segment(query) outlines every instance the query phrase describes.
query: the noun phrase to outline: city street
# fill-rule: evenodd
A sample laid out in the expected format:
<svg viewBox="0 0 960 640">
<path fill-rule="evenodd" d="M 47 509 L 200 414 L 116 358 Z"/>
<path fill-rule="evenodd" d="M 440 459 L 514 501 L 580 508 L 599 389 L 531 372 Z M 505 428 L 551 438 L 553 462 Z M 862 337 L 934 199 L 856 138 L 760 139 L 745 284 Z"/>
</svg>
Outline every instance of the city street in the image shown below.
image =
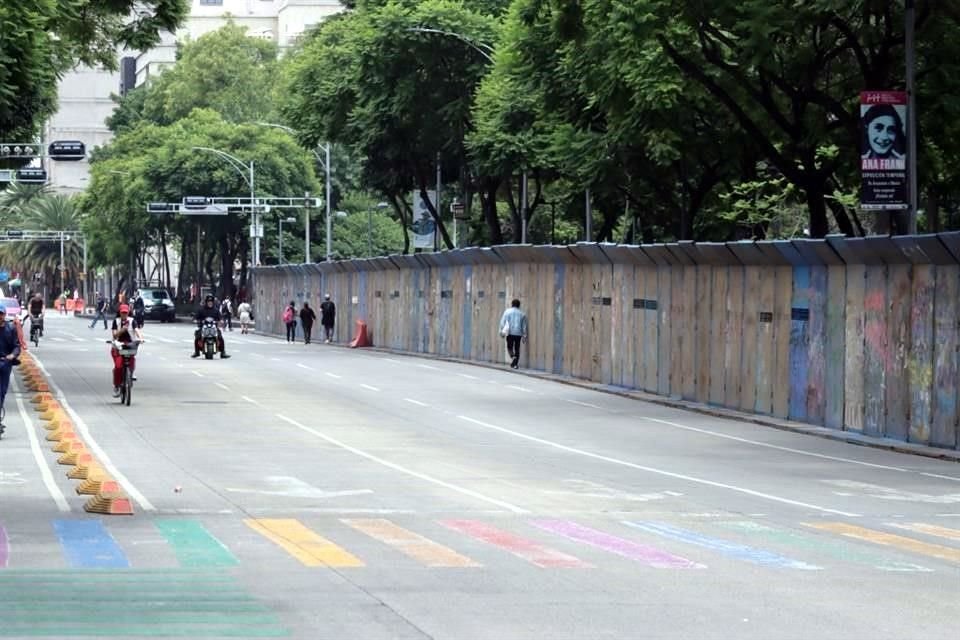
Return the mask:
<svg viewBox="0 0 960 640">
<path fill-rule="evenodd" d="M 49 443 L 19 379 L 6 398 L 6 432 L 0 442 L 0 637 L 272 637 L 374 640 L 855 639 L 935 640 L 955 637 L 960 616 L 960 464 L 872 449 L 674 409 L 499 370 L 428 359 L 225 332 L 230 360 L 190 359 L 193 326 L 147 323 L 130 408 L 112 397 L 107 332 L 85 320 L 48 313 L 47 333 L 33 354 L 88 445 L 133 500 L 134 516 L 88 515 Z"/>
</svg>

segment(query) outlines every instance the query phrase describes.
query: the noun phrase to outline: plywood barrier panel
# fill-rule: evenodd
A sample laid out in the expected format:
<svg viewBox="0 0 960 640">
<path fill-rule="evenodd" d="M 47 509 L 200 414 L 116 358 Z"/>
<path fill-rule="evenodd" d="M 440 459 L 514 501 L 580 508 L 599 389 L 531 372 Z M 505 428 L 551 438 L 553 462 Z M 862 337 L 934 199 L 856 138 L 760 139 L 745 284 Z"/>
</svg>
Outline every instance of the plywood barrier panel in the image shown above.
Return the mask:
<svg viewBox="0 0 960 640">
<path fill-rule="evenodd" d="M 633 289 L 631 293 L 633 310 L 632 317 L 633 332 L 631 337 L 632 365 L 632 381 L 629 386 L 639 389 L 644 389 L 646 381 L 646 366 L 647 366 L 645 349 L 646 315 L 646 281 L 647 275 L 651 270 L 650 266 L 634 266 Z"/>
<path fill-rule="evenodd" d="M 758 301 L 756 311 L 757 328 L 756 333 L 756 362 L 754 383 L 755 389 L 755 398 L 754 411 L 763 414 L 773 414 L 773 383 L 776 364 L 775 333 L 774 319 L 776 310 L 775 306 L 776 272 L 772 267 L 765 266 L 752 268 L 756 275 Z M 745 348 L 749 349 L 750 345 L 745 342 Z"/>
<path fill-rule="evenodd" d="M 793 282 L 793 268 L 788 266 L 775 267 L 774 302 L 774 361 L 772 387 L 773 415 L 777 417 L 786 418 L 789 410 L 790 388 L 792 316 Z"/>
<path fill-rule="evenodd" d="M 564 338 L 563 373 L 567 375 L 576 376 L 579 372 L 579 361 L 584 318 L 582 303 L 581 285 L 583 266 L 578 263 L 574 265 L 567 265 L 564 282 Z"/>
<path fill-rule="evenodd" d="M 726 351 L 729 338 L 729 326 L 726 315 L 727 298 L 729 294 L 729 265 L 723 264 L 713 268 L 713 293 L 710 317 L 712 338 L 710 348 L 710 384 L 709 403 L 717 405 L 723 405 L 725 401 L 725 379 Z"/>
<path fill-rule="evenodd" d="M 473 266 L 468 264 L 459 268 L 462 274 L 463 283 L 461 295 L 457 301 L 458 308 L 462 318 L 461 333 L 461 341 L 459 347 L 459 356 L 463 358 L 471 358 L 473 350 L 472 348 L 473 330 L 472 326 L 473 316 Z"/>
<path fill-rule="evenodd" d="M 504 269 L 502 265 L 488 265 L 485 269 L 485 280 L 484 284 L 485 290 L 481 307 L 481 313 L 487 323 L 487 328 L 483 336 L 486 359 L 492 362 L 502 361 L 505 350 L 505 345 L 499 335 L 499 323 L 504 307 L 503 300 L 499 298 L 499 293 L 504 290 Z"/>
<path fill-rule="evenodd" d="M 960 447 L 960 433 L 958 433 L 958 384 L 960 380 L 958 373 L 958 317 L 960 317 L 960 266 L 945 266 L 937 266 L 934 317 L 934 374 L 932 415 L 930 445 L 952 448 Z"/>
<path fill-rule="evenodd" d="M 451 275 L 451 269 L 443 267 L 436 270 L 439 275 L 435 301 L 437 311 L 435 315 L 436 340 L 434 353 L 447 356 L 452 355 L 450 346 L 456 330 L 456 320 L 454 312 L 454 300 L 453 283 Z"/>
<path fill-rule="evenodd" d="M 840 265 L 827 266 L 826 327 L 824 387 L 824 424 L 831 428 L 842 429 L 844 422 L 845 389 L 844 385 L 845 369 L 845 350 L 846 328 L 845 320 L 846 290 L 846 279 L 847 267 Z"/>
<path fill-rule="evenodd" d="M 960 232 L 949 232 L 938 234 L 938 238 L 954 259 L 955 261 L 960 262 Z"/>
<path fill-rule="evenodd" d="M 697 331 L 697 278 L 698 266 L 692 265 L 683 268 L 682 298 L 684 322 L 683 342 L 681 352 L 681 363 L 682 397 L 687 400 L 695 400 L 697 386 L 696 371 Z"/>
<path fill-rule="evenodd" d="M 688 341 L 687 336 L 691 322 L 687 315 L 686 302 L 684 295 L 684 272 L 693 266 L 691 261 L 686 256 L 682 264 L 674 267 L 669 271 L 671 295 L 671 302 L 668 322 L 671 329 L 670 338 L 670 359 L 669 394 L 674 397 L 682 397 L 683 391 L 683 364 L 684 348 Z M 682 251 L 677 247 L 676 251 Z"/>
<path fill-rule="evenodd" d="M 556 263 L 554 269 L 554 280 L 552 290 L 553 329 L 552 335 L 553 347 L 552 372 L 559 374 L 564 373 L 564 357 L 566 349 L 565 336 L 565 316 L 564 309 L 566 305 L 565 294 L 565 283 L 568 266 L 566 263 Z"/>
<path fill-rule="evenodd" d="M 910 383 L 909 429 L 908 434 L 909 441 L 927 445 L 930 439 L 932 412 L 933 374 L 933 331 L 935 312 L 934 303 L 936 268 L 931 264 L 918 264 L 913 267 L 911 314 L 911 348 L 909 354 L 908 371 Z"/>
<path fill-rule="evenodd" d="M 595 264 L 590 267 L 592 284 L 590 305 L 592 322 L 590 329 L 590 356 L 589 379 L 598 382 L 604 380 L 609 341 L 609 322 L 604 304 L 604 298 L 610 299 L 605 290 L 605 275 L 609 268 L 605 265 Z"/>
<path fill-rule="evenodd" d="M 845 391 L 844 402 L 844 429 L 863 433 L 865 421 L 865 399 L 864 392 L 866 376 L 865 366 L 866 290 L 867 266 L 862 264 L 848 264 L 846 272 L 845 336 L 844 387 Z"/>
<path fill-rule="evenodd" d="M 744 274 L 742 318 L 742 370 L 740 378 L 740 392 L 738 406 L 740 410 L 751 412 L 755 411 L 757 400 L 757 375 L 759 355 L 759 338 L 758 325 L 761 302 L 762 270 L 766 267 L 756 266 L 747 266 L 743 268 Z M 768 320 L 766 315 L 763 320 Z"/>
<path fill-rule="evenodd" d="M 864 413 L 864 433 L 879 436 L 883 434 L 885 423 L 885 402 L 886 362 L 889 355 L 888 349 L 887 314 L 887 268 L 883 265 L 869 265 L 866 274 L 866 285 L 864 303 L 864 384 L 863 392 L 865 408 Z"/>
<path fill-rule="evenodd" d="M 886 407 L 886 419 L 884 435 L 902 440 L 906 440 L 909 429 L 910 391 L 909 362 L 911 319 L 911 279 L 912 265 L 899 263 L 888 266 L 888 305 L 889 311 L 887 325 L 887 356 L 885 360 L 886 371 L 884 392 Z"/>
<path fill-rule="evenodd" d="M 612 315 L 611 338 L 609 346 L 611 365 L 611 378 L 607 383 L 619 386 L 626 386 L 624 380 L 624 370 L 626 362 L 626 352 L 624 339 L 626 335 L 625 326 L 626 322 L 624 301 L 626 297 L 625 292 L 625 271 L 632 271 L 632 264 L 628 265 L 622 262 L 618 262 L 613 265 L 611 291 L 611 309 Z"/>
<path fill-rule="evenodd" d="M 810 309 L 809 305 L 810 275 L 811 268 L 807 266 L 795 266 L 794 271 L 794 281 L 791 314 L 789 399 L 788 416 L 791 420 L 807 421 L 807 404 L 806 400 L 809 375 L 809 349 L 810 345 L 809 322 Z"/>
<path fill-rule="evenodd" d="M 737 265 L 731 265 L 728 270 L 729 288 L 726 303 L 726 315 L 728 327 L 726 344 L 724 381 L 724 405 L 728 407 L 739 408 L 741 397 L 741 383 L 743 352 L 743 329 L 744 283 L 744 267 Z"/>
<path fill-rule="evenodd" d="M 680 267 L 676 266 L 658 267 L 658 354 L 657 358 L 658 366 L 657 393 L 668 397 L 671 391 L 670 380 L 673 354 L 671 353 L 673 328 L 671 321 L 672 293 L 671 271 Z"/>
<path fill-rule="evenodd" d="M 826 266 L 810 266 L 809 305 L 809 317 L 808 378 L 806 392 L 806 404 L 807 422 L 819 425 L 824 424 L 826 404 L 826 356 L 825 349 L 827 341 L 827 305 L 828 283 Z M 822 242 L 811 246 L 815 247 L 824 246 Z"/>
<path fill-rule="evenodd" d="M 644 379 L 642 388 L 653 393 L 657 392 L 659 360 L 658 362 L 659 328 L 658 316 L 659 312 L 659 280 L 657 267 L 645 268 L 644 289 L 645 308 L 643 314 L 644 322 L 643 351 Z"/>
<path fill-rule="evenodd" d="M 696 303 L 696 350 L 695 354 L 696 380 L 696 402 L 705 403 L 709 401 L 711 382 L 710 374 L 711 368 L 711 345 L 714 340 L 711 309 L 713 305 L 712 300 L 714 294 L 713 281 L 713 267 L 706 264 L 699 264 L 697 268 Z"/>
<path fill-rule="evenodd" d="M 528 367 L 538 370 L 544 370 L 552 323 L 552 306 L 549 299 L 550 288 L 547 284 L 549 265 L 542 263 L 528 265 L 530 275 L 528 293 L 531 305 L 528 315 L 530 328 L 528 344 L 524 346 L 528 353 Z"/>
</svg>

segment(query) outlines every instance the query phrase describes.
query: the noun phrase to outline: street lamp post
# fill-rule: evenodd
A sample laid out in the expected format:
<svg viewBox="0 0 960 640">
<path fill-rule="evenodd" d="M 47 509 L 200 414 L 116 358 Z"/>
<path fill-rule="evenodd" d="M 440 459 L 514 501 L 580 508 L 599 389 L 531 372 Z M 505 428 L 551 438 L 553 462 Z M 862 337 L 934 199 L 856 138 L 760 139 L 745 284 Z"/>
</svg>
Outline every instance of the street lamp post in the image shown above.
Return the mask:
<svg viewBox="0 0 960 640">
<path fill-rule="evenodd" d="M 332 183 L 331 178 L 332 169 L 331 164 L 331 147 L 329 141 L 322 146 L 325 153 L 325 158 L 321 157 L 316 149 L 311 150 L 319 164 L 325 169 L 325 196 L 326 240 L 326 261 L 330 262 L 332 255 L 332 233 L 331 200 Z M 306 247 L 305 262 L 311 262 L 310 249 L 310 238 L 309 211 L 307 211 L 307 221 L 305 227 L 305 243 Z M 256 122 L 258 125 L 282 129 L 295 136 L 297 132 L 290 127 L 276 123 L 262 122 Z"/>
<path fill-rule="evenodd" d="M 250 189 L 250 198 L 254 243 L 254 252 L 253 261 L 255 266 L 260 265 L 260 231 L 259 212 L 255 200 L 254 162 L 252 159 L 248 165 L 238 158 L 221 150 L 207 147 L 194 146 L 193 149 L 211 152 L 216 154 L 228 161 L 232 167 L 236 169 L 249 185 Z"/>
<path fill-rule="evenodd" d="M 296 223 L 296 217 L 278 218 L 278 264 L 284 264 L 283 249 L 283 244 L 282 227 L 284 223 Z"/>
</svg>

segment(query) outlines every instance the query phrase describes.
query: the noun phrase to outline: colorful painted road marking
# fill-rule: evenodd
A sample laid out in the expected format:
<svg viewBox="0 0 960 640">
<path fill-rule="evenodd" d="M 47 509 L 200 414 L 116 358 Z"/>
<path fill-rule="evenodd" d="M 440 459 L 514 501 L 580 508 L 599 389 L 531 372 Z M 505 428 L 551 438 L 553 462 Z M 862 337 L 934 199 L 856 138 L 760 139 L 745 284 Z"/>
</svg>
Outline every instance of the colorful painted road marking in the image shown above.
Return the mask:
<svg viewBox="0 0 960 640">
<path fill-rule="evenodd" d="M 541 568 L 591 568 L 591 565 L 575 557 L 554 549 L 542 545 L 536 542 L 499 529 L 481 522 L 469 520 L 444 520 L 439 523 L 446 527 L 505 550 Z"/>
<path fill-rule="evenodd" d="M 891 526 L 902 529 L 933 536 L 939 537 L 956 541 L 960 541 L 960 530 L 953 529 L 936 525 L 920 523 L 887 523 Z"/>
<path fill-rule="evenodd" d="M 6 531 L 2 525 L 0 525 L 0 568 L 4 568 L 8 566 L 10 551 L 9 539 L 7 535 Z"/>
<path fill-rule="evenodd" d="M 599 549 L 625 557 L 655 568 L 675 568 L 679 569 L 696 568 L 707 568 L 704 565 L 653 547 L 622 538 L 568 521 L 556 520 L 538 520 L 530 522 L 535 527 Z"/>
<path fill-rule="evenodd" d="M 878 569 L 885 571 L 910 572 L 931 572 L 932 569 L 914 563 L 892 560 L 881 554 L 861 549 L 850 543 L 817 538 L 791 531 L 785 531 L 751 521 L 730 521 L 718 523 L 720 526 L 762 538 L 770 543 L 791 546 L 812 552 L 824 554 L 843 561 L 860 563 L 873 566 Z"/>
<path fill-rule="evenodd" d="M 172 547 L 178 560 L 183 567 L 211 567 L 234 566 L 238 564 L 237 560 L 229 550 L 215 537 L 211 534 L 197 521 L 185 519 L 158 519 L 153 522 L 160 532 Z"/>
<path fill-rule="evenodd" d="M 403 528 L 386 519 L 340 519 L 347 525 L 371 537 L 397 549 L 404 554 L 429 567 L 481 567 L 481 564 L 446 547 L 420 535 Z"/>
<path fill-rule="evenodd" d="M 317 534 L 295 519 L 246 519 L 245 524 L 279 546 L 296 559 L 306 566 L 313 567 L 319 566 L 338 567 L 365 567 L 362 561 L 334 543 Z"/>
<path fill-rule="evenodd" d="M 71 566 L 81 568 L 128 568 L 130 565 L 122 550 L 100 520 L 54 520 L 54 528 L 66 555 L 68 561 Z"/>
<path fill-rule="evenodd" d="M 806 526 L 877 544 L 889 546 L 919 554 L 960 563 L 960 549 L 922 542 L 914 539 L 843 523 L 804 523 Z"/>
<path fill-rule="evenodd" d="M 659 522 L 641 522 L 623 521 L 625 525 L 659 536 L 716 551 L 726 556 L 758 565 L 788 569 L 811 570 L 819 570 L 821 567 L 758 548 L 704 535 L 694 531 Z"/>
</svg>

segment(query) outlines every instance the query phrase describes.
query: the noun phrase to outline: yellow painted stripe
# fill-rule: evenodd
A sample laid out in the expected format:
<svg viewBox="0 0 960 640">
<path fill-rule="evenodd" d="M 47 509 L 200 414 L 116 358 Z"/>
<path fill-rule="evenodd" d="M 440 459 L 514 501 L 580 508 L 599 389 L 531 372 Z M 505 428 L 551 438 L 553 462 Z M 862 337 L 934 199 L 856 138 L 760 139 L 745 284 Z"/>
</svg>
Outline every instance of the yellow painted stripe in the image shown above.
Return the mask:
<svg viewBox="0 0 960 640">
<path fill-rule="evenodd" d="M 469 558 L 458 553 L 449 548 L 401 527 L 386 519 L 341 519 L 344 523 L 368 535 L 373 538 L 393 547 L 408 556 L 429 567 L 478 567 L 483 566 Z"/>
<path fill-rule="evenodd" d="M 295 519 L 246 519 L 245 524 L 279 546 L 303 564 L 312 567 L 318 566 L 339 567 L 365 567 L 362 561 L 334 543 L 317 534 Z"/>
<path fill-rule="evenodd" d="M 891 523 L 891 526 L 924 534 L 940 537 L 951 540 L 960 541 L 960 530 L 953 529 L 940 526 L 922 523 Z"/>
<path fill-rule="evenodd" d="M 922 542 L 914 539 L 842 523 L 805 523 L 806 526 L 877 544 L 890 546 L 924 555 L 960 563 L 960 549 Z"/>
</svg>

